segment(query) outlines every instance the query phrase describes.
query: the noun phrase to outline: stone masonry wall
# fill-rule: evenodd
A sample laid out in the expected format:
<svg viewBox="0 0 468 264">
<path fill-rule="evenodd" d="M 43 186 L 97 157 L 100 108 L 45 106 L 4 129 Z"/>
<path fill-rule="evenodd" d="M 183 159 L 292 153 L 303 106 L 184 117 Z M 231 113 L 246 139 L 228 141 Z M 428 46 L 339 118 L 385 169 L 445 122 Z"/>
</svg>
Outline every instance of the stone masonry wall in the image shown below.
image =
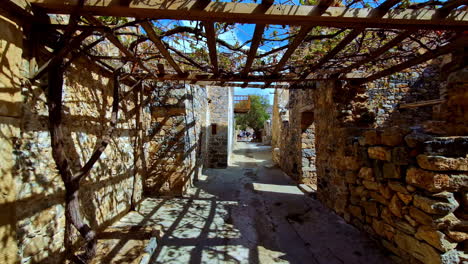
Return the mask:
<svg viewBox="0 0 468 264">
<path fill-rule="evenodd" d="M 67 234 L 65 226 L 64 201 L 65 190 L 51 153 L 46 94 L 47 74 L 37 84 L 31 85 L 25 80 L 43 63 L 50 58 L 50 53 L 41 46 L 42 42 L 27 39 L 20 21 L 4 15 L 0 16 L 0 50 L 2 54 L 0 78 L 0 147 L 2 166 L 2 174 L 0 202 L 0 238 L 2 249 L 0 257 L 0 263 L 64 263 L 64 240 L 69 237 L 76 248 L 82 243 L 75 229 Z M 87 177 L 81 182 L 80 205 L 83 215 L 92 228 L 99 231 L 126 213 L 142 199 L 143 179 L 154 164 L 156 154 L 168 146 L 160 142 L 153 144 L 154 137 L 164 132 L 155 128 L 162 119 L 176 129 L 182 146 L 179 153 L 170 157 L 180 161 L 184 169 L 182 177 L 163 181 L 162 186 L 168 185 L 167 193 L 180 195 L 192 175 L 201 168 L 200 158 L 206 150 L 199 141 L 206 119 L 207 99 L 206 90 L 198 87 L 182 86 L 178 95 L 166 98 L 175 109 L 168 111 L 141 107 L 152 101 L 157 85 L 152 83 L 121 100 L 118 121 L 110 143 Z M 84 57 L 79 57 L 69 66 L 64 74 L 63 113 L 66 151 L 72 159 L 73 166 L 85 163 L 94 151 L 96 143 L 108 127 L 110 118 L 113 85 L 109 74 Z M 127 94 L 129 87 L 121 83 L 120 94 Z M 183 110 L 183 116 L 177 114 L 179 104 Z M 172 131 L 160 138 L 170 139 Z"/>
<path fill-rule="evenodd" d="M 27 87 L 23 88 L 23 103 L 21 121 L 21 131 L 15 145 L 15 163 L 16 207 L 18 250 L 22 263 L 44 262 L 49 263 L 62 263 L 64 239 L 65 235 L 77 243 L 79 236 L 75 230 L 70 234 L 65 234 L 64 195 L 63 183 L 56 170 L 56 166 L 51 154 L 50 138 L 48 128 L 48 112 L 44 93 L 39 87 Z M 113 139 L 99 161 L 81 184 L 80 204 L 84 216 L 94 230 L 102 228 L 127 212 L 132 207 L 132 202 L 137 202 L 141 196 L 141 185 L 136 180 L 134 149 L 137 134 L 135 130 L 136 122 L 134 116 L 125 116 L 121 110 Z M 83 164 L 88 160 L 94 149 L 97 141 L 105 131 L 109 124 L 112 99 L 112 81 L 98 68 L 84 59 L 79 59 L 68 68 L 65 74 L 63 99 L 64 103 L 64 112 L 63 116 L 66 135 L 66 150 L 75 163 Z M 125 104 L 130 109 L 136 106 L 130 101 Z M 122 85 L 122 90 L 127 89 Z M 86 67 L 87 71 L 81 69 Z"/>
<path fill-rule="evenodd" d="M 21 106 L 22 98 L 21 93 L 22 79 L 24 66 L 27 62 L 23 58 L 23 53 L 22 26 L 21 22 L 8 17 L 0 12 L 0 54 L 2 54 L 0 61 L 0 161 L 1 165 L 0 172 L 1 177 L 0 186 L 0 248 L 0 263 L 16 263 L 20 260 L 17 254 L 18 248 L 17 242 L 16 219 L 16 210 L 17 206 L 15 181 L 18 176 L 14 173 L 15 163 L 15 153 L 16 141 L 20 134 L 21 116 Z"/>
<path fill-rule="evenodd" d="M 155 88 L 152 93 L 152 102 L 145 107 L 150 116 L 150 127 L 147 132 L 145 144 L 146 153 L 146 161 L 144 186 L 145 194 L 150 196 L 159 195 L 182 195 L 191 177 L 201 169 L 201 159 L 205 152 L 202 148 L 203 142 L 207 140 L 205 131 L 204 136 L 200 133 L 205 130 L 207 102 L 206 89 L 195 85 L 175 84 L 165 84 Z"/>
<path fill-rule="evenodd" d="M 301 183 L 305 183 L 315 187 L 316 183 L 315 156 L 315 128 L 313 122 L 313 89 L 306 90 L 297 90 L 289 91 L 287 98 L 287 102 L 283 107 L 283 113 L 281 116 L 279 106 L 274 107 L 273 122 L 273 154 L 275 163 L 292 178 Z M 285 100 L 286 98 L 278 98 L 284 92 L 278 89 L 275 98 L 277 97 L 276 106 L 280 100 Z"/>
<path fill-rule="evenodd" d="M 230 151 L 232 151 L 232 147 L 234 134 L 233 123 L 232 88 L 211 86 L 208 91 L 210 102 L 209 106 L 210 116 L 209 141 L 208 144 L 208 156 L 206 162 L 206 166 L 212 168 L 223 168 L 228 166 Z"/>
<path fill-rule="evenodd" d="M 353 115 L 353 122 L 349 122 L 350 118 L 343 115 L 342 109 L 347 99 L 341 95 L 349 93 L 350 89 L 337 82 L 319 82 L 314 97 L 314 112 L 315 116 L 318 187 L 318 198 L 347 221 L 371 235 L 394 255 L 396 262 L 413 263 L 463 263 L 468 260 L 466 255 L 468 234 L 466 229 L 467 217 L 466 196 L 468 188 L 467 160 L 468 152 L 466 137 L 436 137 L 425 132 L 422 123 L 430 121 L 420 115 L 413 120 L 407 118 L 397 126 L 383 124 L 381 128 L 374 129 L 366 128 L 358 115 Z M 446 102 L 452 102 L 454 107 L 460 110 L 458 116 L 463 119 L 466 101 L 453 99 L 449 96 Z M 465 85 L 459 78 L 449 77 L 449 87 L 459 89 Z M 466 95 L 458 90 L 456 98 L 462 98 Z M 456 127 L 460 121 L 446 122 Z M 395 121 L 390 115 L 388 120 Z"/>
</svg>

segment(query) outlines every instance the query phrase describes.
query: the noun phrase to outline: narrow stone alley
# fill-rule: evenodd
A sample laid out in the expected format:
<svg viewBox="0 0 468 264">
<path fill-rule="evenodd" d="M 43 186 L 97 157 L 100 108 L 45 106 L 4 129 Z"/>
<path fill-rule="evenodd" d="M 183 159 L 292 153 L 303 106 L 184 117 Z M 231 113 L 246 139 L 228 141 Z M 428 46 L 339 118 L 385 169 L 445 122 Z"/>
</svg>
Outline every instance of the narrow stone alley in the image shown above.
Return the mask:
<svg viewBox="0 0 468 264">
<path fill-rule="evenodd" d="M 109 229 L 115 229 L 126 226 L 144 226 L 153 227 L 159 224 L 163 226 L 164 234 L 150 263 L 328 263 L 391 263 L 387 256 L 368 238 L 309 195 L 305 195 L 290 178 L 277 168 L 273 167 L 270 148 L 257 143 L 237 142 L 230 165 L 227 169 L 207 169 L 188 192 L 186 197 L 174 198 L 146 198 L 135 211 L 128 214 Z M 110 246 L 111 252 L 119 252 L 118 255 L 105 254 L 104 259 L 109 263 L 117 263 L 132 255 L 123 249 L 126 242 L 119 240 L 120 247 Z M 104 261 L 98 257 L 95 261 Z"/>
</svg>

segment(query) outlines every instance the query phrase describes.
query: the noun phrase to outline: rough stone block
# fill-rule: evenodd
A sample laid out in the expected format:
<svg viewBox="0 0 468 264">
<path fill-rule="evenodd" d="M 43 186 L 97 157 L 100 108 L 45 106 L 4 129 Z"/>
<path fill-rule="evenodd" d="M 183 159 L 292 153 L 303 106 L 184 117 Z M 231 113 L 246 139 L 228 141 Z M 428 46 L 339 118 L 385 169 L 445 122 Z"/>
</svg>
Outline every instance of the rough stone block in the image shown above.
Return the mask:
<svg viewBox="0 0 468 264">
<path fill-rule="evenodd" d="M 397 127 L 393 127 L 391 128 L 385 129 L 381 135 L 381 141 L 383 145 L 392 146 L 396 146 L 402 144 L 405 133 L 406 135 L 405 131 Z"/>
<path fill-rule="evenodd" d="M 388 200 L 384 197 L 376 192 L 370 191 L 372 192 L 369 192 L 370 197 L 376 201 L 384 205 L 388 205 Z"/>
<path fill-rule="evenodd" d="M 412 196 L 408 194 L 405 194 L 397 192 L 398 193 L 396 193 L 399 199 L 405 203 L 405 205 L 408 205 L 412 200 Z"/>
<path fill-rule="evenodd" d="M 366 189 L 371 190 L 375 190 L 376 192 L 379 188 L 380 184 L 376 182 L 373 181 L 363 180 L 362 183 Z"/>
<path fill-rule="evenodd" d="M 372 180 L 374 179 L 374 175 L 373 170 L 372 168 L 364 167 L 362 167 L 359 171 L 358 175 L 360 179 L 361 178 L 362 178 L 366 180 Z"/>
<path fill-rule="evenodd" d="M 378 207 L 376 202 L 362 201 L 361 201 L 360 205 L 363 207 L 366 213 L 366 215 L 371 216 L 377 217 L 379 214 L 379 212 Z"/>
<path fill-rule="evenodd" d="M 401 178 L 401 171 L 400 166 L 390 163 L 386 162 L 388 163 L 384 163 L 383 168 L 383 177 L 386 178 L 396 179 Z"/>
<path fill-rule="evenodd" d="M 358 174 L 356 171 L 346 171 L 345 175 L 345 179 L 346 183 L 353 184 L 357 183 L 356 182 L 356 181 Z"/>
<path fill-rule="evenodd" d="M 352 156 L 345 156 L 343 159 L 343 168 L 349 170 L 358 170 L 360 167 L 362 163 L 361 161 L 358 157 Z"/>
<path fill-rule="evenodd" d="M 391 199 L 391 198 L 393 195 L 393 193 L 389 187 L 385 185 L 381 184 L 379 187 L 379 191 L 382 196 L 387 199 Z"/>
<path fill-rule="evenodd" d="M 389 205 L 389 209 L 392 213 L 394 215 L 400 218 L 402 217 L 402 213 L 403 203 L 397 196 L 398 195 L 394 195 L 391 200 Z"/>
<path fill-rule="evenodd" d="M 468 171 L 468 157 L 449 158 L 447 157 L 439 156 L 417 155 L 417 161 L 419 166 L 424 169 L 438 171 Z"/>
<path fill-rule="evenodd" d="M 411 217 L 421 224 L 433 227 L 436 229 L 446 229 L 450 228 L 462 222 L 452 213 L 448 214 L 444 216 L 438 216 L 430 215 L 426 213 L 415 207 L 411 206 L 409 209 L 409 213 Z"/>
<path fill-rule="evenodd" d="M 399 248 L 407 252 L 412 256 L 417 259 L 426 264 L 458 264 L 459 260 L 458 254 L 456 250 L 449 251 L 443 254 L 439 253 L 436 249 L 429 245 L 414 238 L 413 237 L 402 232 L 398 232 L 395 236 L 395 242 Z"/>
<path fill-rule="evenodd" d="M 397 165 L 407 165 L 411 163 L 412 162 L 411 155 L 410 151 L 405 147 L 396 147 L 392 149 L 392 163 L 396 164 Z"/>
<path fill-rule="evenodd" d="M 375 146 L 377 147 L 369 147 L 368 150 L 368 154 L 371 159 L 375 159 L 379 160 L 390 161 L 391 159 L 391 149 L 387 147 Z"/>
<path fill-rule="evenodd" d="M 430 155 L 442 156 L 451 157 L 465 157 L 468 153 L 468 135 L 463 137 L 442 137 L 434 138 L 431 140 L 424 143 L 425 151 Z"/>
<path fill-rule="evenodd" d="M 364 221 L 364 217 L 362 213 L 362 208 L 358 206 L 350 205 L 349 206 L 347 211 L 352 215 L 362 221 Z"/>
<path fill-rule="evenodd" d="M 457 191 L 462 188 L 468 187 L 468 174 L 449 174 L 433 172 L 424 170 L 417 168 L 413 167 L 407 170 L 407 175 L 406 179 L 407 183 L 409 183 L 421 188 L 425 189 L 431 192 L 438 192 L 447 190 L 450 191 Z"/>
<path fill-rule="evenodd" d="M 404 221 L 395 221 L 393 226 L 397 228 L 399 230 L 405 233 L 410 235 L 414 235 L 416 233 L 416 229 L 408 223 Z"/>
<path fill-rule="evenodd" d="M 379 131 L 373 130 L 368 130 L 363 133 L 363 137 L 362 140 L 361 145 L 377 145 L 381 144 L 380 135 Z"/>
<path fill-rule="evenodd" d="M 0 54 L 2 54 L 2 58 L 0 66 L 3 69 L 0 72 L 0 116 L 21 117 L 21 111 L 23 98 L 21 92 L 21 78 L 22 74 L 21 70 L 23 55 L 23 44 L 21 26 L 15 24 L 12 20 L 6 19 L 2 16 L 0 19 L 0 26 L 2 30 L 2 37 L 0 40 Z"/>
<path fill-rule="evenodd" d="M 468 240 L 468 233 L 466 232 L 457 231 L 449 230 L 444 231 L 444 232 L 449 238 L 455 242 L 460 243 L 465 241 Z"/>
<path fill-rule="evenodd" d="M 382 237 L 384 237 L 385 236 L 384 231 L 384 224 L 383 222 L 378 220 L 375 218 L 373 218 L 372 225 L 373 230 L 374 228 L 375 233 Z"/>
<path fill-rule="evenodd" d="M 433 195 L 432 198 L 426 197 L 419 195 L 414 195 L 413 205 L 430 214 L 441 215 L 445 215 L 454 212 L 458 208 L 459 204 L 454 198 L 452 193 L 444 192 Z"/>
<path fill-rule="evenodd" d="M 436 248 L 443 252 L 446 252 L 453 249 L 457 246 L 457 243 L 453 243 L 447 240 L 445 234 L 439 231 L 428 226 L 420 226 L 417 231 L 415 235 L 416 238 L 425 241 Z"/>
<path fill-rule="evenodd" d="M 423 144 L 424 142 L 432 140 L 434 138 L 431 136 L 426 134 L 415 132 L 412 133 L 407 135 L 406 135 L 404 139 L 409 147 L 414 148 L 418 147 L 419 146 L 423 146 Z"/>
<path fill-rule="evenodd" d="M 400 182 L 396 181 L 389 181 L 388 183 L 388 187 L 392 190 L 396 192 L 399 192 L 405 194 L 409 194 L 409 192 L 405 186 L 405 185 Z"/>
<path fill-rule="evenodd" d="M 393 224 L 394 222 L 394 217 L 393 215 L 388 208 L 383 208 L 385 209 L 382 209 L 381 213 L 381 217 L 386 223 Z"/>
</svg>

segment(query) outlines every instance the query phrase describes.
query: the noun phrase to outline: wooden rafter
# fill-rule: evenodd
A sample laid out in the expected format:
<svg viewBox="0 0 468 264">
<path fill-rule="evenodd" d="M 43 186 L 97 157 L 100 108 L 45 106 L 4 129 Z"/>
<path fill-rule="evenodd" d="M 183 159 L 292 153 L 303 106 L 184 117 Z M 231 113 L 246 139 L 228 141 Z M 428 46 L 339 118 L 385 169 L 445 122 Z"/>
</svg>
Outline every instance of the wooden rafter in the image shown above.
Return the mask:
<svg viewBox="0 0 468 264">
<path fill-rule="evenodd" d="M 363 29 L 354 29 L 344 38 L 331 50 L 323 57 L 319 60 L 320 61 L 303 72 L 301 77 L 306 78 L 313 72 L 321 67 L 331 59 L 334 57 L 341 51 L 359 35 L 365 30 Z M 393 6 L 400 2 L 400 0 L 386 0 L 376 8 L 375 8 L 373 13 L 371 14 L 372 18 L 379 18 L 384 16 L 389 10 Z"/>
<path fill-rule="evenodd" d="M 349 72 L 353 69 L 358 68 L 358 67 L 367 63 L 379 57 L 387 51 L 398 44 L 411 35 L 412 31 L 406 31 L 398 35 L 384 45 L 370 53 L 368 56 L 361 60 L 347 67 L 341 69 L 335 72 L 334 74 L 344 74 Z"/>
<path fill-rule="evenodd" d="M 51 59 L 50 59 L 39 68 L 37 72 L 33 73 L 35 74 L 29 78 L 33 81 L 37 80 L 43 76 L 48 71 L 50 67 L 54 66 L 58 63 L 62 62 L 64 57 L 72 50 L 78 48 L 84 39 L 86 39 L 93 32 L 90 30 L 85 30 L 77 36 L 73 38 L 72 39 L 67 45 L 64 45 L 56 52 L 55 53 Z"/>
<path fill-rule="evenodd" d="M 287 50 L 283 55 L 282 57 L 274 69 L 271 73 L 271 75 L 275 75 L 282 70 L 284 66 L 292 55 L 303 41 L 304 39 L 308 34 L 314 27 L 315 26 L 304 26 L 302 27 L 301 27 L 298 33 L 295 37 L 291 44 L 289 45 Z M 318 15 L 322 15 L 326 10 L 332 1 L 328 0 L 323 0 L 319 2 L 319 3 L 316 10 L 313 11 Z M 268 86 L 272 83 L 266 83 L 265 86 Z"/>
<path fill-rule="evenodd" d="M 161 81 L 177 81 L 198 82 L 202 81 L 231 82 L 248 82 L 246 83 L 255 82 L 259 82 L 268 83 L 279 82 L 292 83 L 305 82 L 313 80 L 324 80 L 328 78 L 318 78 L 303 80 L 305 79 L 293 78 L 281 75 L 273 76 L 251 76 L 243 77 L 239 74 L 232 75 L 214 74 L 201 74 L 193 73 L 189 74 L 187 73 L 182 75 L 174 74 L 168 74 L 155 76 L 151 75 L 146 79 L 151 79 Z M 345 76 L 338 79 L 342 80 L 362 80 L 359 78 L 349 78 Z M 142 74 L 136 73 L 131 75 L 138 77 L 138 78 L 142 77 Z"/>
<path fill-rule="evenodd" d="M 264 30 L 266 25 L 264 24 L 257 24 L 255 27 L 254 33 L 251 44 L 247 59 L 246 58 L 246 63 L 243 70 L 243 75 L 244 77 L 248 75 L 255 58 L 258 48 L 261 42 Z"/>
<path fill-rule="evenodd" d="M 250 71 L 252 65 L 255 59 L 256 54 L 259 46 L 261 42 L 262 38 L 266 25 L 264 24 L 256 24 L 255 28 L 254 33 L 250 47 L 247 59 L 244 67 L 243 74 L 244 77 L 248 75 Z M 262 1 L 263 7 L 267 8 L 273 4 L 273 0 L 264 0 Z"/>
<path fill-rule="evenodd" d="M 201 9 L 193 8 L 198 5 L 196 0 L 178 1 L 149 0 L 145 1 L 133 1 L 127 6 L 120 5 L 118 1 L 105 0 L 107 1 L 86 1 L 84 6 L 80 10 L 81 14 L 130 17 L 187 20 L 213 21 L 235 23 L 254 23 L 290 25 L 311 25 L 347 28 L 369 28 L 420 29 L 445 30 L 464 30 L 468 25 L 468 13 L 464 11 L 452 11 L 444 20 L 437 17 L 436 11 L 432 10 L 406 9 L 392 10 L 380 18 L 372 17 L 373 9 L 360 8 L 330 7 L 322 14 L 315 12 L 320 8 L 316 6 L 272 5 L 264 11 L 261 4 L 224 2 L 211 2 Z M 63 1 L 59 0 L 28 0 L 33 4 L 42 8 L 47 12 L 52 13 L 68 14 L 74 11 L 74 7 L 78 4 L 78 0 Z"/>
<path fill-rule="evenodd" d="M 356 62 L 349 66 L 341 69 L 335 72 L 334 74 L 345 74 L 356 68 L 357 68 L 379 57 L 392 48 L 401 42 L 412 34 L 412 30 L 406 30 L 398 35 L 388 42 L 379 48 L 370 53 L 367 57 L 357 62 Z M 440 18 L 444 18 L 454 9 L 464 4 L 467 4 L 468 0 L 450 0 L 442 7 L 437 10 L 437 13 Z"/>
<path fill-rule="evenodd" d="M 211 62 L 213 68 L 213 72 L 215 75 L 219 74 L 218 60 L 217 55 L 216 40 L 214 23 L 212 22 L 206 22 L 203 24 L 206 32 L 207 39 L 207 43 L 209 51 L 210 62 Z"/>
<path fill-rule="evenodd" d="M 143 27 L 147 34 L 149 39 L 154 43 L 161 54 L 168 62 L 174 69 L 178 74 L 183 74 L 183 72 L 178 65 L 174 60 L 165 45 L 162 41 L 156 34 L 151 25 L 150 22 L 146 21 L 141 23 L 142 28 Z"/>
<path fill-rule="evenodd" d="M 459 48 L 465 47 L 468 42 L 468 36 L 463 36 L 448 44 L 435 50 L 427 52 L 421 55 L 409 60 L 393 66 L 387 69 L 383 70 L 356 82 L 358 84 L 362 83 L 369 82 L 379 79 L 403 70 L 425 62 L 427 61 L 452 52 Z"/>
<path fill-rule="evenodd" d="M 113 32 L 109 31 L 105 32 L 104 33 L 106 38 L 122 52 L 126 56 L 131 58 L 143 69 L 149 73 L 156 77 L 155 73 L 146 66 L 140 59 L 136 58 L 134 54 L 128 50 L 114 34 Z M 86 19 L 91 23 L 97 26 L 103 26 L 103 23 L 94 17 L 89 15 L 85 15 Z"/>
</svg>

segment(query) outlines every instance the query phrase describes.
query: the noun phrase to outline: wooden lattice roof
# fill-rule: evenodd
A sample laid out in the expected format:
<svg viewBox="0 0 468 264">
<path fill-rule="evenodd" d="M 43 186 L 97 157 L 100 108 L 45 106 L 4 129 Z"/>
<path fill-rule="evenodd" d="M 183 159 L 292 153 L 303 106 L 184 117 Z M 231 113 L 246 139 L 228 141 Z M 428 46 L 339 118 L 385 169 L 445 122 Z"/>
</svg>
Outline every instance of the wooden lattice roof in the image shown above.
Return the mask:
<svg viewBox="0 0 468 264">
<path fill-rule="evenodd" d="M 171 1 L 155 0 L 135 1 L 99 0 L 29 0 L 33 7 L 49 14 L 70 14 L 69 23 L 43 25 L 61 33 L 64 45 L 56 50 L 53 58 L 36 72 L 32 79 L 39 78 L 55 60 L 73 51 L 82 52 L 111 71 L 115 68 L 107 62 L 110 58 L 133 64 L 132 70 L 125 73 L 136 80 L 143 78 L 164 81 L 186 81 L 192 83 L 247 87 L 282 87 L 286 84 L 299 84 L 312 80 L 331 79 L 351 80 L 358 84 L 381 78 L 467 46 L 468 14 L 466 7 L 468 0 L 451 0 L 427 6 L 404 8 L 400 0 L 390 0 L 372 3 L 373 8 L 357 8 L 328 0 L 322 0 L 316 6 L 277 4 L 270 0 L 264 0 L 260 3 L 214 2 L 203 0 L 177 0 Z M 219 29 L 238 23 L 256 24 L 248 48 L 233 47 L 218 38 Z M 289 33 L 287 45 L 265 51 L 259 55 L 259 47 L 266 41 L 265 32 L 270 25 L 288 25 Z M 165 39 L 175 33 L 191 36 L 194 40 L 203 42 L 207 56 L 195 56 L 174 47 L 174 42 Z M 194 27 L 182 27 L 164 30 L 156 26 L 156 22 L 165 19 L 199 21 Z M 120 50 L 119 56 L 92 53 L 92 49 L 105 39 Z M 311 51 L 314 45 L 322 45 L 324 39 L 331 42 L 322 55 L 301 56 Z M 96 16 L 107 16 L 131 18 L 124 23 L 117 24 L 109 23 Z M 254 68 L 254 64 L 270 55 L 270 61 L 267 65 Z M 220 54 L 220 46 L 240 56 Z M 134 37 L 130 43 L 125 43 L 121 36 L 126 34 Z M 35 22 L 35 11 L 23 15 Z M 7 0 L 10 9 L 20 0 Z M 140 48 L 144 42 L 151 43 L 151 48 Z M 236 66 L 225 66 L 227 60 Z M 157 58 L 157 63 L 152 62 L 150 58 Z M 124 28 L 134 28 L 126 33 Z M 219 64 L 222 58 L 224 65 Z"/>
</svg>

